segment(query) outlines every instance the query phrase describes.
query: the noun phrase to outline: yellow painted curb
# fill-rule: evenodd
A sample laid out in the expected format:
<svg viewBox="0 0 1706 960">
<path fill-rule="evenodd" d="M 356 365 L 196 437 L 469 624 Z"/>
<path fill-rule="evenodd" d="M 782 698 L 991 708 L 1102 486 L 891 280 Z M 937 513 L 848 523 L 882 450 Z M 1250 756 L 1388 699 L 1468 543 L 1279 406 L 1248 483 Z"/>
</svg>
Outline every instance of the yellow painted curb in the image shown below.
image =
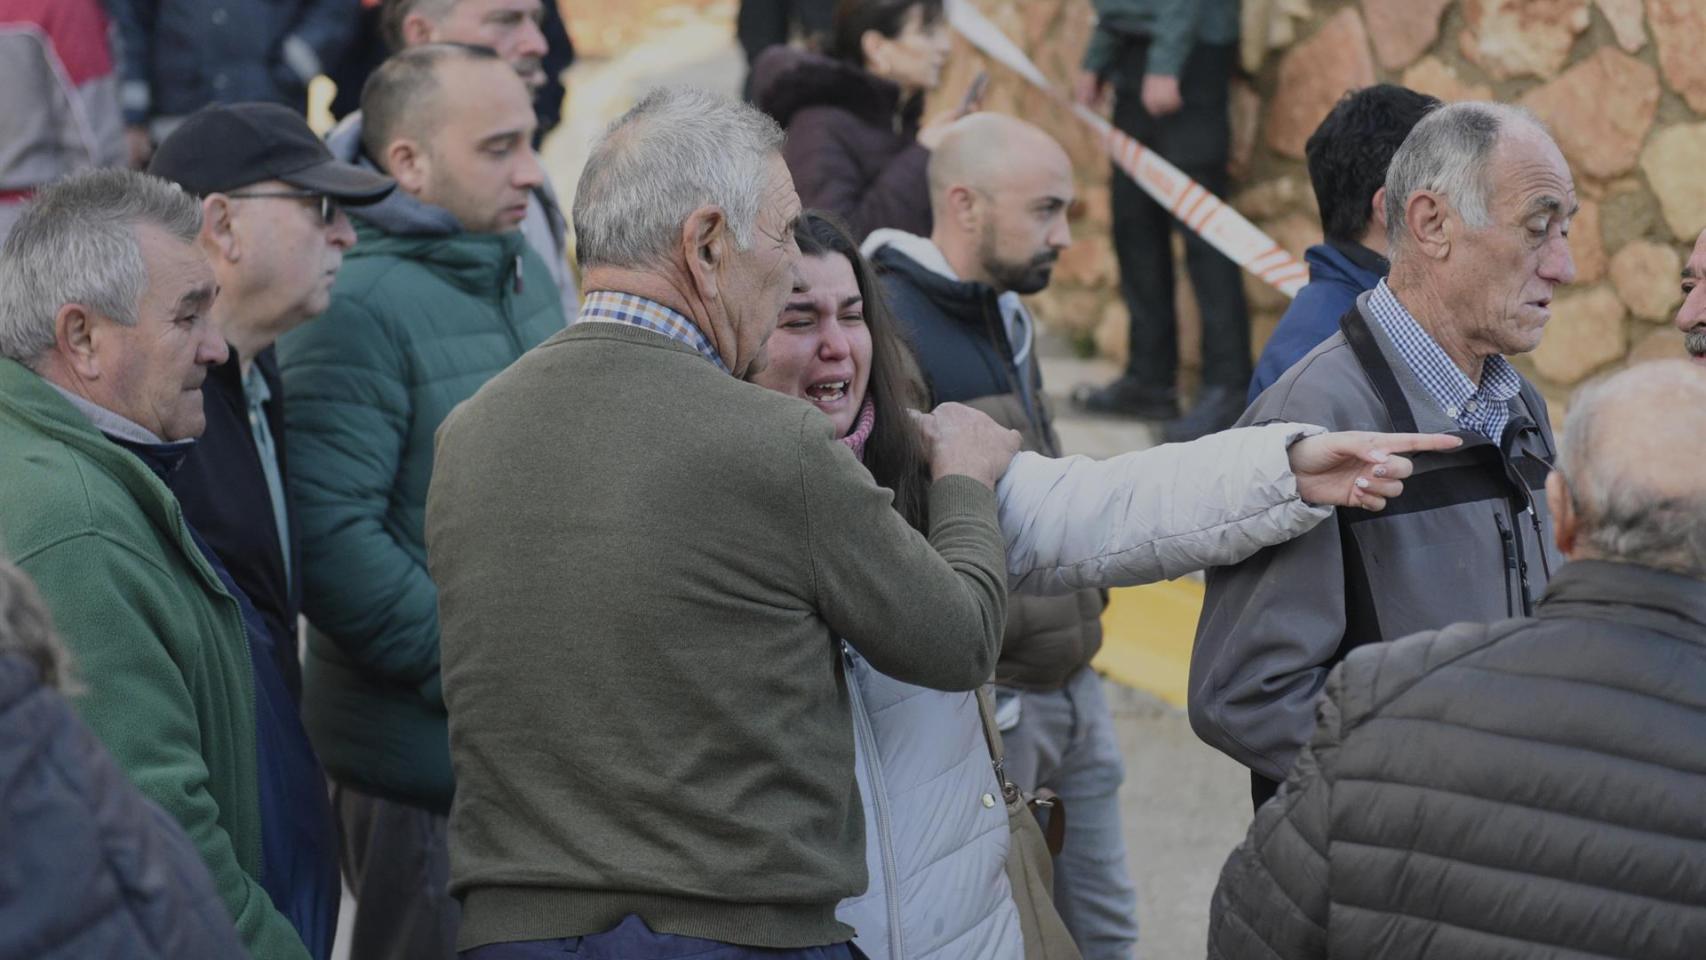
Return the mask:
<svg viewBox="0 0 1706 960">
<path fill-rule="evenodd" d="M 1186 705 L 1190 656 L 1204 594 L 1202 584 L 1188 580 L 1178 580 L 1111 591 L 1110 602 L 1102 618 L 1104 643 L 1092 665 L 1097 671 L 1125 685 L 1151 693 L 1179 709 Z"/>
</svg>

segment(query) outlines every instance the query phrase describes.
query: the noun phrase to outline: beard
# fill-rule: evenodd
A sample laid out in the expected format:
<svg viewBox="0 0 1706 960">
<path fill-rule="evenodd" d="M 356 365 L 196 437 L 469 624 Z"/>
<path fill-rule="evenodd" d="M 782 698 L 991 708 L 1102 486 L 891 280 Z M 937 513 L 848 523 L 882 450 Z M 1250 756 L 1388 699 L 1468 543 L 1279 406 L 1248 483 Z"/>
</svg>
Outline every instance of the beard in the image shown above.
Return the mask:
<svg viewBox="0 0 1706 960">
<path fill-rule="evenodd" d="M 1004 259 L 996 251 L 994 230 L 986 229 L 981 239 L 978 254 L 984 270 L 994 282 L 998 292 L 1013 292 L 1023 295 L 1034 294 L 1046 288 L 1051 280 L 1052 270 L 1059 257 L 1059 252 L 1051 249 L 1040 252 L 1023 261 L 1015 262 Z"/>
<path fill-rule="evenodd" d="M 1706 327 L 1698 327 L 1685 334 L 1685 347 L 1690 355 L 1697 358 L 1706 358 Z"/>
</svg>

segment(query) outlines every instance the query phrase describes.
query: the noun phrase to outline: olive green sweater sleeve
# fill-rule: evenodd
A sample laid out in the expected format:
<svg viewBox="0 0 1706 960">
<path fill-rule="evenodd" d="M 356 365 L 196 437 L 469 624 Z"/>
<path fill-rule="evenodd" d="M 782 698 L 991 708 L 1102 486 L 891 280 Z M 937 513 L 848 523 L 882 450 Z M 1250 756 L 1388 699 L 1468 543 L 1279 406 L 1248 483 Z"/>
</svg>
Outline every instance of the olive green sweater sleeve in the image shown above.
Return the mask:
<svg viewBox="0 0 1706 960">
<path fill-rule="evenodd" d="M 859 466 L 846 447 L 830 438 L 823 418 L 809 410 L 801 423 L 801 477 L 811 578 L 817 607 L 831 628 L 885 674 L 904 681 L 942 690 L 972 690 L 992 677 L 1006 618 L 1005 550 L 993 491 L 967 476 L 947 476 L 933 485 L 929 496 L 930 530 L 928 539 L 911 528 L 891 506 L 892 495 Z"/>
</svg>

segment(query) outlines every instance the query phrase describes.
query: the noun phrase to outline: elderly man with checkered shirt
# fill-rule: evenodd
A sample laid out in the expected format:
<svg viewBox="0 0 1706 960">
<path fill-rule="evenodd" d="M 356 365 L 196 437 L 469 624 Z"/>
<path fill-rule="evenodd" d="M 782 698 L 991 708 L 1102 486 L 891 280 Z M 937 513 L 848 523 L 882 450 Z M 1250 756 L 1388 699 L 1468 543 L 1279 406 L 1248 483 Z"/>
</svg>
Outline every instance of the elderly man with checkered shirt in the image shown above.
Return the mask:
<svg viewBox="0 0 1706 960">
<path fill-rule="evenodd" d="M 1210 573 L 1191 666 L 1189 712 L 1197 735 L 1251 769 L 1255 804 L 1272 796 L 1314 728 L 1314 703 L 1331 668 L 1353 648 L 1463 621 L 1486 622 L 1531 614 L 1559 560 L 1542 489 L 1556 450 L 1544 401 L 1505 358 L 1538 346 L 1555 289 L 1575 279 L 1566 237 L 1577 203 L 1571 174 L 1554 141 L 1534 118 L 1516 107 L 1470 102 L 1438 108 L 1418 125 L 1392 160 L 1385 188 L 1392 272 L 1341 319 L 1341 330 L 1296 364 L 1246 412 L 1239 426 L 1284 420 L 1322 424 L 1331 430 L 1456 432 L 1465 442 L 1454 451 L 1418 455 L 1403 500 L 1379 515 L 1342 511 L 1304 536 Z"/>
</svg>

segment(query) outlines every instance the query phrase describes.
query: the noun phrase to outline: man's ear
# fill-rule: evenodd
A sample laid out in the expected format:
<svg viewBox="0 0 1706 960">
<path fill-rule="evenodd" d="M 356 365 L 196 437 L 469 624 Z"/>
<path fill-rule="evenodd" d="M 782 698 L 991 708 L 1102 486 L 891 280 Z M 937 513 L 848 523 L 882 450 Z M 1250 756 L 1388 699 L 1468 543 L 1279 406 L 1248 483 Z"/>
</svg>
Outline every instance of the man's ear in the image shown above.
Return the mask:
<svg viewBox="0 0 1706 960">
<path fill-rule="evenodd" d="M 1555 545 L 1565 557 L 1573 556 L 1579 534 L 1580 517 L 1575 510 L 1574 502 L 1562 472 L 1555 470 L 1548 475 L 1545 487 L 1546 500 L 1553 521 Z"/>
<path fill-rule="evenodd" d="M 430 174 L 430 159 L 419 143 L 409 138 L 398 138 L 385 147 L 383 159 L 385 169 L 406 193 L 417 196 L 423 189 Z"/>
<path fill-rule="evenodd" d="M 1452 227 L 1458 224 L 1454 213 L 1442 197 L 1428 190 L 1418 190 L 1409 197 L 1405 207 L 1405 228 L 1412 243 L 1425 255 L 1434 259 L 1444 259 L 1450 252 Z"/>
<path fill-rule="evenodd" d="M 418 12 L 411 12 L 404 17 L 401 26 L 401 33 L 405 47 L 415 46 L 433 42 L 436 34 L 436 24 Z"/>
<path fill-rule="evenodd" d="M 83 304 L 71 303 L 60 307 L 54 318 L 55 345 L 64 365 L 81 380 L 90 381 L 99 379 L 101 371 L 96 348 L 98 320 L 93 311 Z"/>
<path fill-rule="evenodd" d="M 1371 201 L 1371 206 L 1369 224 L 1384 236 L 1388 223 L 1385 206 L 1386 200 L 1386 189 L 1383 185 L 1375 193 Z"/>
<path fill-rule="evenodd" d="M 865 65 L 875 73 L 882 74 L 887 67 L 884 45 L 887 39 L 878 30 L 868 29 L 860 36 L 860 46 Z"/>
<path fill-rule="evenodd" d="M 242 256 L 241 244 L 235 230 L 233 216 L 235 209 L 227 196 L 220 193 L 211 193 L 202 200 L 203 222 L 200 237 L 204 250 L 228 262 L 236 263 Z"/>
<path fill-rule="evenodd" d="M 687 271 L 700 298 L 706 302 L 714 302 L 720 294 L 720 270 L 731 252 L 732 238 L 724 211 L 717 205 L 707 205 L 698 208 L 685 219 L 682 226 L 681 245 Z"/>
<path fill-rule="evenodd" d="M 980 207 L 980 197 L 976 191 L 964 185 L 955 185 L 948 188 L 946 195 L 948 212 L 957 226 L 964 230 L 975 231 L 981 226 L 982 211 Z"/>
</svg>

